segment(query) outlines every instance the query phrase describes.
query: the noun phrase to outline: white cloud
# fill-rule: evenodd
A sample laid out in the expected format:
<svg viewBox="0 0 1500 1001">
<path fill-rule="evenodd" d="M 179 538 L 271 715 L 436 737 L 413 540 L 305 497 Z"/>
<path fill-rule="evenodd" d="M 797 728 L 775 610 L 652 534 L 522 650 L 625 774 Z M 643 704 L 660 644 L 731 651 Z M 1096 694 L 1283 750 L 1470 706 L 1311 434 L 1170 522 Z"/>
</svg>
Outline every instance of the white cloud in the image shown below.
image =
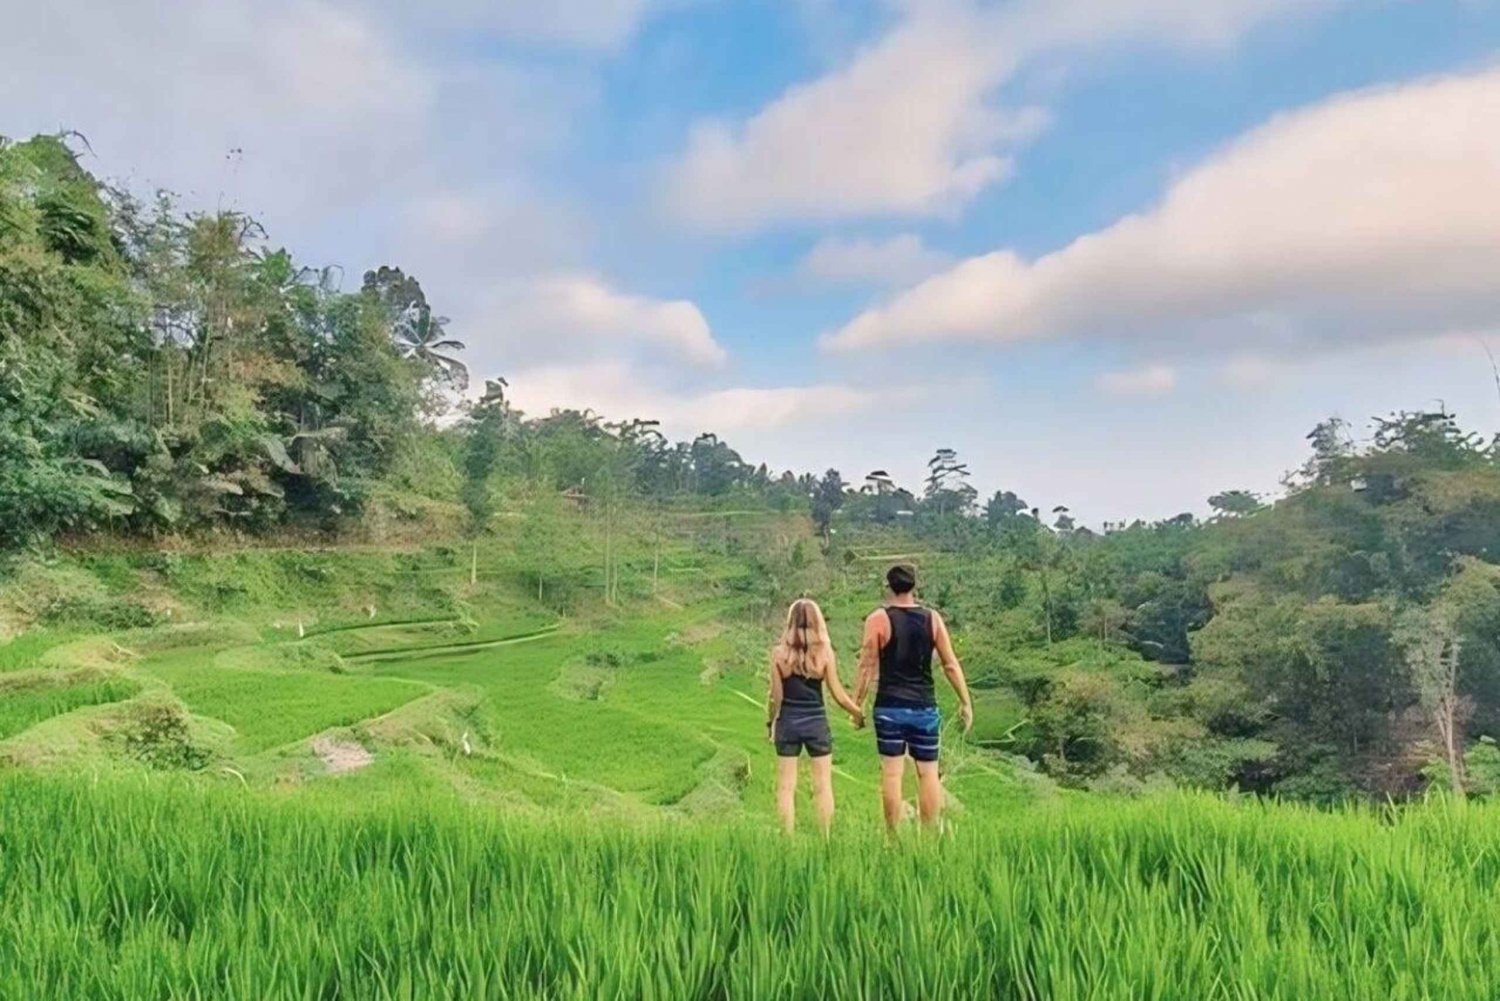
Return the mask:
<svg viewBox="0 0 1500 1001">
<path fill-rule="evenodd" d="M 1281 0 L 1026 0 L 999 6 L 980 6 L 969 0 L 907 1 L 897 26 L 831 73 L 792 87 L 741 124 L 712 119 L 698 123 L 668 175 L 667 198 L 673 210 L 685 220 L 708 229 L 743 230 L 786 220 L 828 220 L 881 214 L 919 216 L 952 212 L 1010 173 L 1008 149 L 1023 143 L 1045 126 L 1047 115 L 1038 108 L 1002 109 L 991 105 L 992 94 L 1030 58 L 1054 49 L 1126 39 L 1161 44 L 1220 45 L 1264 17 L 1317 5 Z"/>
<path fill-rule="evenodd" d="M 453 188 L 439 187 L 411 199 L 402 209 L 399 244 L 401 257 L 418 275 L 428 275 L 445 285 L 442 298 L 463 301 L 508 278 L 578 267 L 591 239 L 591 227 L 574 206 L 547 196 L 521 180 L 499 180 L 472 186 Z"/>
<path fill-rule="evenodd" d="M 1190 340 L 1200 349 L 1284 353 L 1320 343 L 1431 335 L 1454 329 L 1468 329 L 1500 320 L 1500 124 L 1500 69 L 1338 96 L 1307 109 L 1279 116 L 1244 136 L 1173 183 L 1159 204 L 1034 261 L 1004 250 L 973 258 L 858 316 L 826 340 L 835 350 L 934 340 L 1016 341 L 1049 336 L 1078 335 Z"/>
<path fill-rule="evenodd" d="M 646 357 L 698 368 L 717 368 L 727 363 L 728 354 L 714 337 L 705 316 L 692 301 L 653 298 L 620 291 L 599 277 L 584 273 L 557 273 L 511 281 L 484 291 L 470 311 L 474 318 L 466 331 L 457 331 L 466 340 L 477 365 L 483 370 L 502 371 L 564 359 Z"/>
<path fill-rule="evenodd" d="M 1174 368 L 1160 364 L 1152 364 L 1140 368 L 1102 373 L 1096 381 L 1096 385 L 1107 394 L 1120 397 L 1147 398 L 1165 395 L 1174 390 L 1177 384 L 1177 373 Z"/>
<path fill-rule="evenodd" d="M 516 41 L 595 50 L 615 50 L 628 43 L 651 14 L 666 5 L 662 0 L 436 0 L 420 5 L 420 18 L 453 28 L 468 31 L 488 31 Z M 406 5 L 395 10 L 410 12 L 412 8 Z"/>
<path fill-rule="evenodd" d="M 1290 366 L 1270 360 L 1262 356 L 1250 354 L 1239 354 L 1227 360 L 1218 370 L 1218 375 L 1221 381 L 1236 388 L 1253 389 L 1266 386 L 1288 371 Z"/>
<path fill-rule="evenodd" d="M 819 241 L 800 262 L 799 269 L 805 277 L 830 284 L 870 284 L 884 286 L 910 285 L 943 269 L 952 263 L 953 256 L 926 246 L 918 234 L 900 234 L 884 239 L 826 237 Z"/>
<path fill-rule="evenodd" d="M 675 208 L 688 220 L 709 228 L 737 229 L 786 218 L 831 219 L 877 213 L 922 215 L 959 206 L 1010 171 L 1008 159 L 989 150 L 994 124 L 980 102 L 994 82 L 997 71 L 985 53 L 978 51 L 969 38 L 979 28 L 973 14 L 945 6 L 919 8 L 888 36 L 830 75 L 795 87 L 740 126 L 710 120 L 696 125 L 683 156 L 671 170 L 670 187 Z"/>
<path fill-rule="evenodd" d="M 530 414 L 544 414 L 554 408 L 591 409 L 613 420 L 634 417 L 661 420 L 664 432 L 675 437 L 691 436 L 707 431 L 724 434 L 747 429 L 764 430 L 818 422 L 868 410 L 885 401 L 882 395 L 837 384 L 772 387 L 685 388 L 664 382 L 659 371 L 618 360 L 568 365 L 544 365 L 518 371 L 509 378 L 509 395 L 516 405 Z"/>
<path fill-rule="evenodd" d="M 747 428 L 778 428 L 843 416 L 871 409 L 889 402 L 882 394 L 838 384 L 815 384 L 802 386 L 733 388 L 711 391 L 684 401 L 685 409 L 701 427 L 732 431 Z"/>
<path fill-rule="evenodd" d="M 291 217 L 346 208 L 362 194 L 409 173 L 435 93 L 435 77 L 406 58 L 393 39 L 356 11 L 317 0 L 225 0 L 210 4 L 173 5 L 131 0 L 108 4 L 60 0 L 56 3 L 19 5 L 7 12 L 8 29 L 0 35 L 0 65 L 5 66 L 6 85 L 0 89 L 0 120 L 16 135 L 77 128 L 111 167 L 124 164 L 148 185 L 168 185 L 200 204 L 231 200 L 255 212 L 272 203 Z"/>
</svg>

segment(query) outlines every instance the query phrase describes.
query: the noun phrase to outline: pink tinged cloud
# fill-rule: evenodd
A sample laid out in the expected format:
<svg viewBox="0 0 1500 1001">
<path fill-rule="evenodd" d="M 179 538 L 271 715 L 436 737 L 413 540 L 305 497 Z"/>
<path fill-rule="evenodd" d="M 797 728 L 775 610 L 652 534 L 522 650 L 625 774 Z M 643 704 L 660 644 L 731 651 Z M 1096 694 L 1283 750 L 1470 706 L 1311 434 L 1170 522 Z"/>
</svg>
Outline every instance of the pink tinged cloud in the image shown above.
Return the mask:
<svg viewBox="0 0 1500 1001">
<path fill-rule="evenodd" d="M 969 259 L 856 317 L 823 341 L 833 351 L 923 341 L 958 340 L 997 342 L 1075 335 L 1132 337 L 1169 331 L 1243 351 L 1247 339 L 1295 345 L 1352 337 L 1427 336 L 1500 319 L 1500 109 L 1500 69 L 1341 95 L 1309 108 L 1277 117 L 1242 137 L 1174 182 L 1158 205 L 1032 261 L 1004 249 Z"/>
</svg>

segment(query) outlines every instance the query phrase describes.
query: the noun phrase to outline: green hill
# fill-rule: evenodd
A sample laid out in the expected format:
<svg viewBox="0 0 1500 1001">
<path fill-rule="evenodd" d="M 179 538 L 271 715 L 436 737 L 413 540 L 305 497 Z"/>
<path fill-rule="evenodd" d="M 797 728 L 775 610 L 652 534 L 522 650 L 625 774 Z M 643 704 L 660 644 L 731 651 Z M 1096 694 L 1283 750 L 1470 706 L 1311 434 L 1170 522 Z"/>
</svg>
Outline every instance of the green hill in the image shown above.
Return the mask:
<svg viewBox="0 0 1500 1001">
<path fill-rule="evenodd" d="M 591 600 L 570 611 L 539 603 L 514 565 L 510 540 L 489 540 L 477 551 L 443 547 L 307 552 L 253 548 L 231 553 L 95 553 L 23 565 L 0 596 L 14 626 L 30 619 L 19 638 L 0 646 L 0 681 L 15 700 L 0 734 L 0 761 L 28 768 L 186 771 L 204 781 L 315 789 L 319 795 L 438 794 L 530 812 L 581 808 L 634 817 L 767 815 L 771 807 L 769 756 L 763 740 L 764 654 L 772 634 L 755 596 L 743 590 L 748 568 L 734 558 L 708 556 L 679 537 L 664 548 L 671 582 L 632 580 L 614 605 Z M 955 744 L 947 782 L 959 805 L 988 805 L 1050 794 L 1051 786 L 1005 753 Z M 839 735 L 838 790 L 851 810 L 874 819 L 876 769 L 871 737 L 848 730 Z M 829 607 L 847 648 L 856 617 L 832 602 Z M 807 532 L 805 522 L 781 518 L 778 532 Z"/>
</svg>

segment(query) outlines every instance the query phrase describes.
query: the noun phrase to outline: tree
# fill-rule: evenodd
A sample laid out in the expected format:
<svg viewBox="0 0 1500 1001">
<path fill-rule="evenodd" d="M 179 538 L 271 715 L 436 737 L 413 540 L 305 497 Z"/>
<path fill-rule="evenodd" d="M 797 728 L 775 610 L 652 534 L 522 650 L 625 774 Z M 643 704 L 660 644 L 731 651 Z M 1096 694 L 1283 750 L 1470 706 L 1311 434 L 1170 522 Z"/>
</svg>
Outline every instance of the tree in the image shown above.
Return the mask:
<svg viewBox="0 0 1500 1001">
<path fill-rule="evenodd" d="M 403 272 L 400 267 L 382 266 L 363 274 L 361 293 L 383 312 L 392 339 L 404 356 L 415 360 L 436 378 L 461 390 L 468 386 L 468 368 L 451 353 L 464 350 L 465 343 L 447 335 L 446 325 L 451 321 L 435 314 L 418 279 Z"/>
<path fill-rule="evenodd" d="M 1462 729 L 1467 710 L 1459 690 L 1459 672 L 1462 644 L 1452 609 L 1440 603 L 1429 607 L 1412 610 L 1403 617 L 1397 632 L 1397 642 L 1402 648 L 1410 679 L 1422 708 L 1432 723 L 1449 770 L 1452 789 L 1461 794 L 1465 791 L 1463 742 Z"/>
<path fill-rule="evenodd" d="M 974 489 L 968 482 L 970 472 L 968 466 L 958 460 L 956 450 L 949 448 L 939 448 L 928 462 L 928 475 L 925 482 L 925 502 L 934 508 L 940 518 L 946 513 L 967 515 L 972 507 L 976 496 Z"/>
<path fill-rule="evenodd" d="M 694 490 L 712 496 L 718 496 L 727 493 L 737 485 L 746 470 L 741 456 L 712 433 L 705 433 L 697 437 L 691 444 L 689 452 Z"/>
<path fill-rule="evenodd" d="M 1219 517 L 1227 518 L 1242 517 L 1261 509 L 1263 505 L 1259 496 L 1249 491 L 1236 489 L 1221 492 L 1209 497 L 1208 503 L 1217 513 Z"/>
<path fill-rule="evenodd" d="M 831 533 L 831 522 L 834 514 L 844 503 L 846 486 L 839 471 L 829 468 L 814 486 L 810 500 L 812 520 L 826 547 Z"/>
<path fill-rule="evenodd" d="M 447 318 L 434 315 L 427 306 L 412 304 L 400 317 L 393 330 L 394 337 L 403 354 L 419 362 L 434 373 L 436 377 L 453 385 L 461 390 L 468 386 L 468 368 L 449 352 L 464 350 L 466 344 L 446 334 Z"/>
<path fill-rule="evenodd" d="M 1096 637 L 1100 643 L 1110 642 L 1120 638 L 1123 630 L 1129 620 L 1128 610 L 1115 598 L 1098 598 L 1089 602 L 1084 611 L 1080 626 L 1083 631 Z"/>
<path fill-rule="evenodd" d="M 489 392 L 470 411 L 467 422 L 463 464 L 464 480 L 461 497 L 470 515 L 472 532 L 477 535 L 488 529 L 494 506 L 490 481 L 509 430 L 510 410 L 504 395 L 504 382 L 491 381 Z"/>
<path fill-rule="evenodd" d="M 1373 441 L 1376 450 L 1384 452 L 1399 452 L 1424 460 L 1427 465 L 1443 468 L 1455 468 L 1483 458 L 1484 444 L 1479 435 L 1461 430 L 1454 415 L 1441 406 L 1437 411 L 1415 412 L 1400 411 L 1386 418 L 1376 418 Z"/>
<path fill-rule="evenodd" d="M 1076 528 L 1076 522 L 1072 516 L 1070 511 L 1066 506 L 1060 505 L 1053 508 L 1054 521 L 1053 527 L 1059 534 L 1069 534 Z"/>
<path fill-rule="evenodd" d="M 877 522 L 883 522 L 891 520 L 893 513 L 886 502 L 886 498 L 896 491 L 896 486 L 890 474 L 881 468 L 867 473 L 862 490 L 874 497 L 874 517 Z"/>
<path fill-rule="evenodd" d="M 1299 481 L 1305 484 L 1328 484 L 1337 478 L 1354 449 L 1348 421 L 1333 415 L 1315 426 L 1306 437 L 1312 448 L 1313 454 L 1299 470 L 1293 482 Z"/>
<path fill-rule="evenodd" d="M 429 303 L 417 277 L 406 275 L 401 268 L 381 265 L 378 269 L 364 272 L 361 293 L 375 300 L 385 312 L 387 323 L 393 326 L 411 307 L 429 308 Z"/>
<path fill-rule="evenodd" d="M 997 491 L 986 503 L 984 510 L 985 521 L 993 528 L 1000 528 L 1026 512 L 1029 505 L 1014 493 L 1008 491 Z"/>
<path fill-rule="evenodd" d="M 554 490 L 538 487 L 528 493 L 522 511 L 523 518 L 521 531 L 517 539 L 517 555 L 535 578 L 536 586 L 536 599 L 540 603 L 545 600 L 547 580 L 560 575 L 559 553 L 566 533 L 564 526 L 565 514 L 562 499 Z"/>
</svg>

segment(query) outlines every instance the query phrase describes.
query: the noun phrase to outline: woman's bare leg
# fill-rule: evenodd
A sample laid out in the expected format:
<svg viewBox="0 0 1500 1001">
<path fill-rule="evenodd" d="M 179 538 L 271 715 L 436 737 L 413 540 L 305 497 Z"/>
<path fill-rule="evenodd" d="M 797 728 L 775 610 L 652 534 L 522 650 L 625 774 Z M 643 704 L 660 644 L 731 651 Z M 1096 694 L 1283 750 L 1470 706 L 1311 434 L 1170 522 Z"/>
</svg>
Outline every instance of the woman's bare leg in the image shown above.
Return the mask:
<svg viewBox="0 0 1500 1001">
<path fill-rule="evenodd" d="M 832 780 L 831 754 L 810 758 L 812 788 L 814 807 L 820 830 L 826 837 L 830 830 L 835 808 Z"/>
<path fill-rule="evenodd" d="M 938 762 L 915 762 L 918 784 L 919 813 L 922 824 L 926 827 L 933 827 L 940 818 L 943 798 Z"/>
<path fill-rule="evenodd" d="M 904 756 L 881 756 L 882 797 L 885 819 L 888 830 L 895 832 L 903 818 L 904 808 L 902 789 L 906 760 Z"/>
<path fill-rule="evenodd" d="M 777 805 L 783 829 L 789 835 L 795 828 L 795 796 L 799 758 L 778 756 L 777 777 Z"/>
</svg>

